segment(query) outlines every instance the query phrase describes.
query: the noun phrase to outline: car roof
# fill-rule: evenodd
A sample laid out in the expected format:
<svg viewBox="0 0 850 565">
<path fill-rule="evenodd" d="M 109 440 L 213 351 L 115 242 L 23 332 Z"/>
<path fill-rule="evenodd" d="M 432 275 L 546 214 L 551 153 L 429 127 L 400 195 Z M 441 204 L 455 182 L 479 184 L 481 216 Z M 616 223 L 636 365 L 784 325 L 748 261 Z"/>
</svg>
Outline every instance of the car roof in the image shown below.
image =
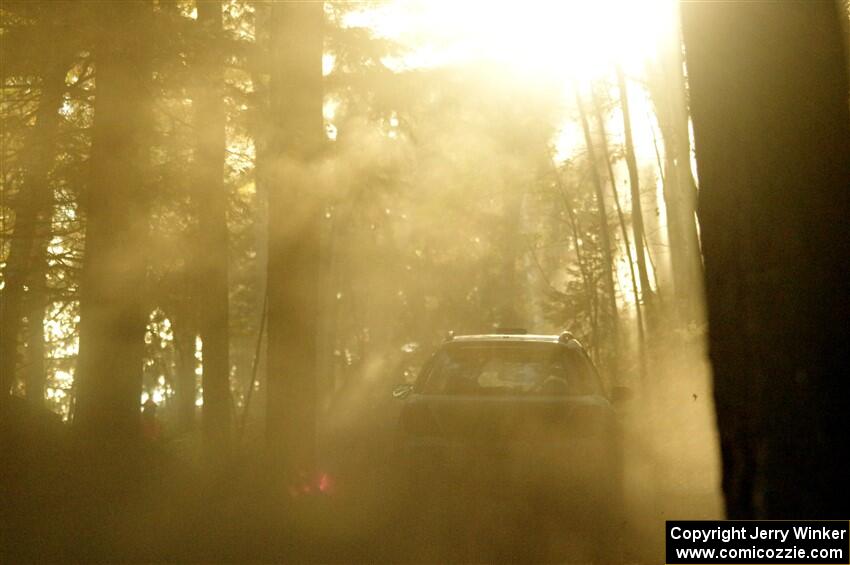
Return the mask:
<svg viewBox="0 0 850 565">
<path fill-rule="evenodd" d="M 565 345 L 571 348 L 582 349 L 582 345 L 573 335 L 568 332 L 553 335 L 547 334 L 505 333 L 466 335 L 451 335 L 446 341 L 447 344 L 458 343 L 456 344 L 493 343 L 548 343 Z"/>
<path fill-rule="evenodd" d="M 496 341 L 501 342 L 505 341 L 510 342 L 536 342 L 559 343 L 560 335 L 523 334 L 479 334 L 477 335 L 467 335 L 453 336 L 450 341 L 457 342 L 489 342 Z"/>
</svg>

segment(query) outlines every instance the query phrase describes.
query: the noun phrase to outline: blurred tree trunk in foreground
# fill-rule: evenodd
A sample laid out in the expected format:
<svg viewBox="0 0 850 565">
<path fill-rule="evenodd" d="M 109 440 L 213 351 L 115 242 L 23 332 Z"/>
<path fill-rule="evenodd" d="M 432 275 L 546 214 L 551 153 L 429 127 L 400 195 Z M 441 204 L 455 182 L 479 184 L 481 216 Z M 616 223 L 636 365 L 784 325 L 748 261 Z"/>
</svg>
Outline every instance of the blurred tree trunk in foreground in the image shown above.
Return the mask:
<svg viewBox="0 0 850 565">
<path fill-rule="evenodd" d="M 847 475 L 850 398 L 847 381 L 850 308 L 847 291 L 850 239 L 846 221 L 850 214 L 850 118 L 848 114 L 848 81 L 840 19 L 834 2 L 790 3 L 722 3 L 694 2 L 681 5 L 700 181 L 700 210 L 716 406 L 723 461 L 723 486 L 729 518 L 846 518 L 848 512 Z"/>
<path fill-rule="evenodd" d="M 315 449 L 317 326 L 320 253 L 320 226 L 321 210 L 316 177 L 316 161 L 324 143 L 322 64 L 323 42 L 323 3 L 273 3 L 270 16 L 270 110 L 273 123 L 267 154 L 273 161 L 265 165 L 269 176 L 268 194 L 269 212 L 268 255 L 267 439 L 271 463 L 276 466 L 282 464 L 288 478 L 294 481 L 298 474 L 311 472 L 315 462 Z"/>
<path fill-rule="evenodd" d="M 85 253 L 81 285 L 80 341 L 77 373 L 78 392 L 74 421 L 84 438 L 120 445 L 130 443 L 138 437 L 144 337 L 146 323 L 144 293 L 146 269 L 145 248 L 148 229 L 148 200 L 143 181 L 149 159 L 150 96 L 149 58 L 151 6 L 148 2 L 103 3 L 99 15 L 99 34 L 95 52 L 97 75 L 94 124 L 90 162 L 90 180 L 84 208 L 87 220 Z"/>
<path fill-rule="evenodd" d="M 199 326 L 203 350 L 203 413 L 202 424 L 206 451 L 210 455 L 225 455 L 229 450 L 231 426 L 231 407 L 229 345 L 228 239 L 227 210 L 228 200 L 224 178 L 225 152 L 225 124 L 222 38 L 222 6 L 220 1 L 198 2 L 198 23 L 201 41 L 196 45 L 198 61 L 196 78 L 197 106 L 195 121 L 197 136 L 197 186 L 195 192 L 199 223 L 199 236 L 203 244 L 197 255 L 200 283 L 197 287 L 202 294 L 199 313 Z"/>
</svg>

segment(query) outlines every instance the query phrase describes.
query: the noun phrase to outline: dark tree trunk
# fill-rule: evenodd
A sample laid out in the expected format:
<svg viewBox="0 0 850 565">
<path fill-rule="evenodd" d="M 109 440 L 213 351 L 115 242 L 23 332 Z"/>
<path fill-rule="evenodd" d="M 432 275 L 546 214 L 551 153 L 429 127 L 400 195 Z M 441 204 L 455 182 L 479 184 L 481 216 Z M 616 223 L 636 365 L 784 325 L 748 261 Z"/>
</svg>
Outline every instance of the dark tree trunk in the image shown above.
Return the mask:
<svg viewBox="0 0 850 565">
<path fill-rule="evenodd" d="M 198 22 L 203 42 L 198 45 L 198 83 L 197 110 L 195 118 L 198 137 L 197 158 L 197 201 L 199 224 L 199 236 L 204 243 L 197 257 L 200 278 L 198 288 L 201 293 L 199 316 L 199 328 L 203 346 L 203 408 L 202 425 L 206 449 L 209 455 L 225 455 L 229 450 L 231 430 L 231 407 L 229 346 L 228 229 L 226 216 L 228 200 L 224 181 L 225 131 L 223 56 L 219 46 L 222 39 L 222 6 L 220 1 L 198 2 Z"/>
<path fill-rule="evenodd" d="M 315 464 L 315 444 L 318 288 L 318 276 L 320 261 L 320 200 L 312 168 L 324 143 L 322 65 L 323 39 L 323 5 L 319 3 L 282 3 L 271 5 L 271 60 L 270 107 L 274 128 L 270 137 L 269 154 L 275 157 L 268 187 L 269 215 L 267 413 L 267 439 L 272 465 L 282 465 L 289 479 L 312 471 Z"/>
<path fill-rule="evenodd" d="M 144 337 L 146 318 L 144 310 L 145 252 L 148 223 L 148 200 L 143 182 L 145 167 L 149 161 L 148 147 L 150 81 L 147 53 L 149 42 L 148 33 L 151 8 L 147 2 L 106 3 L 99 12 L 99 35 L 95 51 L 97 79 L 90 165 L 91 176 L 85 201 L 86 227 L 86 248 L 80 289 L 81 297 L 80 341 L 77 371 L 78 394 L 74 421 L 83 437 L 97 441 L 100 449 L 131 444 L 138 438 Z"/>
<path fill-rule="evenodd" d="M 37 274 L 33 272 L 37 255 L 42 257 L 49 233 L 49 227 L 54 197 L 49 185 L 48 172 L 53 161 L 56 132 L 60 118 L 58 111 L 62 100 L 68 63 L 64 56 L 53 61 L 42 78 L 42 90 L 35 122 L 26 151 L 25 174 L 21 192 L 15 207 L 15 225 L 10 250 L 3 273 L 4 287 L 0 296 L 0 397 L 1 406 L 15 381 L 18 357 L 18 346 L 25 299 L 24 286 Z"/>
<path fill-rule="evenodd" d="M 716 406 L 723 460 L 723 486 L 729 518 L 846 518 L 850 509 L 847 492 L 850 398 L 847 381 L 850 304 L 847 295 L 850 237 L 846 222 L 850 212 L 850 116 L 848 112 L 848 81 L 840 18 L 834 2 L 730 3 L 690 2 L 682 5 L 692 112 L 700 179 L 700 210 Z"/>
</svg>

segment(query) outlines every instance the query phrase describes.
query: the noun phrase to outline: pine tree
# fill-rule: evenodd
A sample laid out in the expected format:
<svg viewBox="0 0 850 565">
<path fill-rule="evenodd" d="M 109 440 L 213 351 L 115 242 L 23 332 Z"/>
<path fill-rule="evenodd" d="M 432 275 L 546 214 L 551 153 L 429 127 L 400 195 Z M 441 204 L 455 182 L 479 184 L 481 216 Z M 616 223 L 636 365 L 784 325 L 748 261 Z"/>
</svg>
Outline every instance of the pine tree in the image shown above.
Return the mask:
<svg viewBox="0 0 850 565">
<path fill-rule="evenodd" d="M 40 39 L 44 52 L 38 60 L 43 67 L 39 69 L 41 88 L 34 123 L 25 146 L 22 160 L 23 180 L 20 192 L 14 202 L 15 220 L 10 250 L 3 273 L 4 286 L 0 298 L 0 320 L 3 330 L 0 334 L 0 405 L 4 401 L 15 381 L 22 318 L 25 312 L 32 326 L 35 318 L 42 319 L 39 309 L 43 310 L 44 267 L 46 247 L 50 234 L 50 221 L 54 197 L 48 180 L 49 170 L 54 162 L 57 129 L 61 118 L 59 112 L 65 87 L 65 77 L 69 68 L 72 53 L 65 51 L 66 45 L 55 36 L 57 13 L 43 10 L 31 40 Z M 37 369 L 31 365 L 30 376 Z M 27 295 L 25 288 L 32 289 Z"/>
</svg>

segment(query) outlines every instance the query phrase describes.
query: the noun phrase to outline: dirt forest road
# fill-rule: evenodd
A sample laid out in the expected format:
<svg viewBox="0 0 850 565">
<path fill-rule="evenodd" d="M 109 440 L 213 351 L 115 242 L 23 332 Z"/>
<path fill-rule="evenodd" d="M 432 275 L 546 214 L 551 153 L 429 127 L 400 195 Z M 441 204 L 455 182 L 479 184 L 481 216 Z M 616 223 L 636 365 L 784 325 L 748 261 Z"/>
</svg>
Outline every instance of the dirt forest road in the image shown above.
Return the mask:
<svg viewBox="0 0 850 565">
<path fill-rule="evenodd" d="M 542 490 L 507 481 L 479 466 L 451 479 L 432 481 L 412 492 L 390 461 L 393 415 L 388 411 L 326 441 L 323 487 L 295 494 L 250 453 L 234 459 L 228 467 L 212 473 L 176 441 L 106 461 L 89 459 L 69 441 L 47 441 L 34 430 L 6 434 L 4 453 L 16 454 L 2 462 L 4 499 L 0 561 L 7 563 L 34 562 L 393 562 L 606 562 L 655 563 L 663 553 L 664 519 L 717 519 L 722 513 L 708 382 L 701 366 L 684 358 L 670 362 L 664 375 L 674 375 L 651 406 L 638 400 L 624 413 L 623 504 L 618 510 L 578 504 L 575 490 L 549 486 Z"/>
</svg>

